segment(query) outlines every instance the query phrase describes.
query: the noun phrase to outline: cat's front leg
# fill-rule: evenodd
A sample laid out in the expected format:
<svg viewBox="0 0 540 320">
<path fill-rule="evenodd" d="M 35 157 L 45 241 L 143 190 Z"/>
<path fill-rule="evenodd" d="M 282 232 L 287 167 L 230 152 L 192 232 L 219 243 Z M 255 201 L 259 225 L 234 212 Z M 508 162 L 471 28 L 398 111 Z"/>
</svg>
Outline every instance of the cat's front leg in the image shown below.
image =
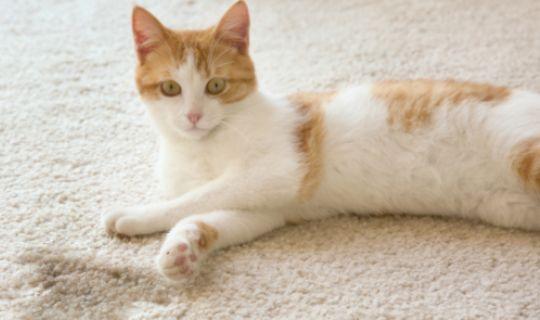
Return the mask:
<svg viewBox="0 0 540 320">
<path fill-rule="evenodd" d="M 219 191 L 223 184 L 222 179 L 217 179 L 195 189 L 177 198 L 170 200 L 141 206 L 112 210 L 104 214 L 102 218 L 102 223 L 107 233 L 111 235 L 116 234 L 129 236 L 149 234 L 159 232 L 170 230 L 178 221 L 190 215 L 203 212 L 196 205 L 202 199 L 209 202 L 209 196 Z"/>
<path fill-rule="evenodd" d="M 294 184 L 287 183 L 291 181 L 272 176 L 267 178 L 258 171 L 254 173 L 247 170 L 232 170 L 226 174 L 175 199 L 159 203 L 113 212 L 104 216 L 104 225 L 109 232 L 127 235 L 135 235 L 146 234 L 168 230 L 174 226 L 177 222 L 191 215 L 204 213 L 227 208 L 259 208 L 278 203 L 285 203 L 290 201 L 296 190 Z"/>
<path fill-rule="evenodd" d="M 102 218 L 102 223 L 106 231 L 110 235 L 119 234 L 129 236 L 142 235 L 155 233 L 170 230 L 176 223 L 179 220 L 190 215 L 189 212 L 180 212 L 171 217 L 171 215 L 164 214 L 164 211 L 167 206 L 166 202 L 148 205 L 112 210 L 106 213 Z"/>
<path fill-rule="evenodd" d="M 167 278 L 174 281 L 180 280 L 197 272 L 201 263 L 209 253 L 215 250 L 232 245 L 247 242 L 261 235 L 285 224 L 284 216 L 277 212 L 265 212 L 231 211 L 218 211 L 192 216 L 181 221 L 169 232 L 157 258 L 157 268 Z"/>
</svg>

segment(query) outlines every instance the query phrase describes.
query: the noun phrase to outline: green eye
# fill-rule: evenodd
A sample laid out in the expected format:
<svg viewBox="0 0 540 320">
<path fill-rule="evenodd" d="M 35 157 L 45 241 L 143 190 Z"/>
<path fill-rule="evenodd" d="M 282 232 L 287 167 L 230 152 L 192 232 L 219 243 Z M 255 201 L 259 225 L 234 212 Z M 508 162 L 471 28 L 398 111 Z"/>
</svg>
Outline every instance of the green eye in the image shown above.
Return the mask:
<svg viewBox="0 0 540 320">
<path fill-rule="evenodd" d="M 212 95 L 216 95 L 220 93 L 225 89 L 226 81 L 225 79 L 221 78 L 212 78 L 207 84 L 206 89 L 207 93 L 211 94 Z"/>
<path fill-rule="evenodd" d="M 160 87 L 161 91 L 165 96 L 169 96 L 170 97 L 179 95 L 181 92 L 181 86 L 176 82 L 172 80 L 168 80 L 161 82 Z"/>
</svg>

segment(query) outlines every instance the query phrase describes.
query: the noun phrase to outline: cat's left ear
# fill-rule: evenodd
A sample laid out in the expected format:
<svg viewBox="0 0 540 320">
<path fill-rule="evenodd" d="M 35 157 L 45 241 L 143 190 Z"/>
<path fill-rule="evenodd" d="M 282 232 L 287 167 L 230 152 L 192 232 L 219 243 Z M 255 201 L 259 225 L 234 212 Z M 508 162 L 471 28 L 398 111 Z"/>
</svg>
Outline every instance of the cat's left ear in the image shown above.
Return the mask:
<svg viewBox="0 0 540 320">
<path fill-rule="evenodd" d="M 216 38 L 217 39 L 233 46 L 242 54 L 247 54 L 249 43 L 249 31 L 250 21 L 248 8 L 246 4 L 243 0 L 240 0 L 230 7 L 228 11 L 224 15 L 217 26 L 215 34 Z"/>
</svg>

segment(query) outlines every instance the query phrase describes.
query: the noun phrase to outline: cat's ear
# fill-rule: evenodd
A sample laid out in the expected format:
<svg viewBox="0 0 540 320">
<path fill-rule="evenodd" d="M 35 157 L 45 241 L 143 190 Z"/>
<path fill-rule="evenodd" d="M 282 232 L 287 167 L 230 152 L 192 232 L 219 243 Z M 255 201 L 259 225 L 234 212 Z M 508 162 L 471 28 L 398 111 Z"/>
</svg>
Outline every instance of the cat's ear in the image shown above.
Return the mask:
<svg viewBox="0 0 540 320">
<path fill-rule="evenodd" d="M 135 6 L 132 13 L 132 29 L 137 53 L 140 63 L 144 62 L 145 57 L 157 47 L 165 38 L 165 28 L 152 14 L 142 7 Z"/>
<path fill-rule="evenodd" d="M 218 40 L 226 43 L 238 49 L 239 52 L 243 54 L 247 53 L 249 44 L 249 29 L 250 21 L 248 9 L 246 3 L 242 0 L 240 0 L 230 7 L 228 11 L 224 15 L 217 26 L 215 35 Z"/>
</svg>

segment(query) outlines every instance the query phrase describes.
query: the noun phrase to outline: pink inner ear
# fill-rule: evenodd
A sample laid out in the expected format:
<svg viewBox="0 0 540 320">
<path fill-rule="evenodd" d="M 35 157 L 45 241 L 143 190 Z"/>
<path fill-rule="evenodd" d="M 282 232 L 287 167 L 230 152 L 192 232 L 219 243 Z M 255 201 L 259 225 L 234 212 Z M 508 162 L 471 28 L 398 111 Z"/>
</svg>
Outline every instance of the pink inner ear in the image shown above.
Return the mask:
<svg viewBox="0 0 540 320">
<path fill-rule="evenodd" d="M 137 46 L 142 46 L 144 42 L 146 42 L 148 39 L 148 37 L 141 31 L 134 30 L 135 41 Z"/>
<path fill-rule="evenodd" d="M 245 2 L 239 1 L 232 6 L 225 14 L 219 23 L 217 29 L 217 35 L 219 39 L 227 42 L 238 49 L 242 53 L 246 53 L 249 43 L 249 27 L 250 23 L 248 10 Z"/>
<path fill-rule="evenodd" d="M 145 57 L 147 55 L 157 47 L 159 42 L 163 36 L 163 30 L 161 25 L 157 19 L 152 16 L 149 12 L 139 7 L 135 7 L 133 12 L 132 21 L 132 26 L 136 48 L 140 60 L 142 61 Z"/>
<path fill-rule="evenodd" d="M 150 38 L 147 36 L 142 32 L 134 31 L 135 40 L 137 52 L 140 58 L 142 59 L 157 47 L 157 45 L 156 44 L 152 45 L 147 43 Z"/>
</svg>

